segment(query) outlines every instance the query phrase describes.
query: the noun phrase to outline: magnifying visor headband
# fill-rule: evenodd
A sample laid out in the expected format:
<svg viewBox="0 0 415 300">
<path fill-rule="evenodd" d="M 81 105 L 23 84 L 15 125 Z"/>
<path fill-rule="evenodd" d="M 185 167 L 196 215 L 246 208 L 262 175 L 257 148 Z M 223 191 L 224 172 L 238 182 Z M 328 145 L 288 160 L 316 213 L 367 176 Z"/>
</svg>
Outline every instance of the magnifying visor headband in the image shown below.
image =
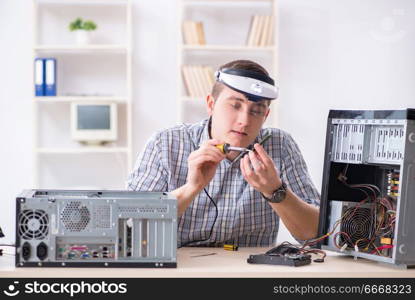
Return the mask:
<svg viewBox="0 0 415 300">
<path fill-rule="evenodd" d="M 227 68 L 216 72 L 215 75 L 216 81 L 220 82 L 224 84 L 230 88 L 236 91 L 244 94 L 248 99 L 248 100 L 256 102 L 264 100 L 272 100 L 278 98 L 278 87 L 276 87 L 273 79 L 263 74 L 257 72 L 245 70 Z"/>
</svg>

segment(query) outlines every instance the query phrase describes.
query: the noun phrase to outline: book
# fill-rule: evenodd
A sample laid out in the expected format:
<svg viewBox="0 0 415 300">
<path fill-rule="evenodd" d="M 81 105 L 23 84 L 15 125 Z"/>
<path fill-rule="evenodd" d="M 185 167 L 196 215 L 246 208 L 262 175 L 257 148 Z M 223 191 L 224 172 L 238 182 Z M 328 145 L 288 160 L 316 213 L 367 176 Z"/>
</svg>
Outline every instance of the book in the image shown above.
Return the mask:
<svg viewBox="0 0 415 300">
<path fill-rule="evenodd" d="M 275 20 L 275 16 L 270 16 L 269 30 L 268 32 L 267 41 L 267 45 L 270 46 L 274 45 L 274 36 Z"/>
<path fill-rule="evenodd" d="M 258 17 L 257 15 L 253 15 L 251 19 L 251 24 L 249 32 L 248 40 L 247 45 L 250 46 L 255 46 L 254 41 L 255 41 L 255 37 L 258 25 Z"/>
<path fill-rule="evenodd" d="M 206 44 L 205 35 L 204 31 L 203 24 L 202 22 L 197 22 L 196 25 L 197 32 L 198 38 L 198 44 L 200 45 L 204 45 Z"/>
<path fill-rule="evenodd" d="M 197 97 L 199 90 L 198 84 L 196 80 L 196 77 L 193 66 L 189 65 L 185 65 L 187 66 L 184 66 L 186 77 L 187 75 L 187 80 L 189 87 L 189 96 L 193 98 Z"/>
<path fill-rule="evenodd" d="M 210 93 L 214 83 L 214 74 L 212 69 L 210 66 L 194 65 L 183 65 L 181 69 L 182 69 L 182 73 L 186 95 L 187 95 L 193 98 L 197 98 L 206 97 Z"/>
<path fill-rule="evenodd" d="M 183 24 L 183 31 L 184 43 L 189 45 L 193 45 L 197 43 L 197 39 L 193 28 L 193 22 L 191 21 L 184 21 Z"/>
<path fill-rule="evenodd" d="M 204 72 L 206 79 L 208 83 L 209 88 L 208 93 L 210 93 L 215 82 L 214 77 L 214 73 L 212 67 L 208 66 L 205 66 L 204 68 Z"/>
<path fill-rule="evenodd" d="M 199 44 L 198 40 L 197 23 L 193 21 L 190 21 L 189 25 L 190 27 L 191 37 L 192 43 L 190 44 L 194 45 L 198 45 Z"/>
<path fill-rule="evenodd" d="M 47 58 L 43 61 L 45 61 L 45 78 L 44 85 L 45 83 L 44 94 L 46 96 L 56 96 L 56 90 L 57 92 L 56 85 L 56 59 L 54 58 Z"/>
<path fill-rule="evenodd" d="M 191 45 L 205 45 L 206 43 L 205 35 L 204 31 L 203 24 L 202 22 L 197 22 L 193 21 L 187 20 L 182 22 L 182 32 L 183 40 L 184 44 Z"/>
<path fill-rule="evenodd" d="M 191 34 L 190 29 L 189 21 L 183 21 L 182 26 L 182 30 L 183 42 L 186 44 L 192 44 Z"/>
<path fill-rule="evenodd" d="M 195 65 L 191 66 L 197 89 L 196 97 L 203 97 L 204 93 L 204 89 L 203 80 L 201 77 L 199 70 L 200 70 L 200 66 Z"/>
<path fill-rule="evenodd" d="M 45 96 L 45 60 L 41 58 L 36 58 L 34 64 L 34 80 L 35 92 L 35 96 Z"/>
<path fill-rule="evenodd" d="M 185 93 L 187 96 L 191 96 L 193 95 L 192 86 L 191 86 L 189 74 L 187 66 L 182 66 L 182 76 L 184 84 L 185 92 Z"/>
<path fill-rule="evenodd" d="M 270 16 L 263 16 L 263 27 L 260 36 L 260 38 L 258 46 L 267 46 L 269 29 L 270 20 Z"/>
<path fill-rule="evenodd" d="M 199 68 L 199 72 L 203 82 L 204 89 L 203 93 L 203 97 L 206 97 L 211 91 L 212 86 L 211 85 L 209 78 L 208 72 L 207 71 L 207 67 L 205 66 L 200 66 Z"/>
<path fill-rule="evenodd" d="M 261 38 L 263 31 L 265 23 L 265 19 L 264 16 L 258 16 L 258 22 L 257 29 L 255 33 L 254 41 L 254 45 L 252 46 L 260 46 Z"/>
</svg>

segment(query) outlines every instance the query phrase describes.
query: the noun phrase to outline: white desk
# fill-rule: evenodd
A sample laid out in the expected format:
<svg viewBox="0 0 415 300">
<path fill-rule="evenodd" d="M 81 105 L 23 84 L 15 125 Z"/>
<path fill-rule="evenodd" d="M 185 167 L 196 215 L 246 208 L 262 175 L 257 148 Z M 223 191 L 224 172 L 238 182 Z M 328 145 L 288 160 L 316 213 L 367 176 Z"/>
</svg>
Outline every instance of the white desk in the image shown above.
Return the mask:
<svg viewBox="0 0 415 300">
<path fill-rule="evenodd" d="M 241 248 L 237 251 L 227 251 L 220 248 L 180 248 L 177 254 L 177 268 L 170 269 L 116 268 L 14 268 L 14 256 L 7 256 L 0 257 L 0 277 L 21 277 L 38 278 L 57 277 L 82 278 L 97 277 L 101 278 L 108 277 L 114 278 L 119 277 L 123 278 L 132 277 L 272 277 L 276 278 L 297 277 L 364 277 L 368 278 L 377 277 L 398 277 L 415 278 L 415 269 L 400 269 L 393 266 L 363 259 L 354 260 L 354 258 L 344 256 L 329 251 L 324 263 L 313 263 L 309 265 L 298 267 L 266 265 L 254 265 L 246 263 L 249 255 L 263 253 L 270 248 Z M 216 253 L 213 255 L 193 257 L 192 256 L 210 253 Z"/>
</svg>

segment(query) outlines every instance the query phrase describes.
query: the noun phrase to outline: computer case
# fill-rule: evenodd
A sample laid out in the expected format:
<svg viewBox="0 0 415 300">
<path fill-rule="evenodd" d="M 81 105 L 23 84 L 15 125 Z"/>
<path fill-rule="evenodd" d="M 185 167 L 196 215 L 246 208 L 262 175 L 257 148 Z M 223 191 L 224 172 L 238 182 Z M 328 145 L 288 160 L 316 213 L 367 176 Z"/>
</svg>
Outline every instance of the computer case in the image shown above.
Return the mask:
<svg viewBox="0 0 415 300">
<path fill-rule="evenodd" d="M 16 267 L 148 267 L 163 268 L 176 267 L 177 231 L 177 201 L 172 194 L 159 192 L 111 191 L 89 190 L 84 191 L 72 190 L 24 190 L 16 199 Z"/>
<path fill-rule="evenodd" d="M 331 250 L 354 256 L 404 267 L 415 266 L 415 114 L 415 109 L 403 110 L 331 110 L 328 117 L 325 150 L 319 226 L 320 247 L 324 250 Z"/>
</svg>

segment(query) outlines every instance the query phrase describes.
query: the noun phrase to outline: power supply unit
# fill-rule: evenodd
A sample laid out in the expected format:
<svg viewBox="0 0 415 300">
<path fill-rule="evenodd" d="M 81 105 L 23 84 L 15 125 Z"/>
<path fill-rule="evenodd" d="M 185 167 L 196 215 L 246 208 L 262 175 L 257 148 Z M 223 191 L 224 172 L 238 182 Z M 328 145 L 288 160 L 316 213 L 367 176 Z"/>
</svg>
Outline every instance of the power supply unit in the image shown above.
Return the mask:
<svg viewBox="0 0 415 300">
<path fill-rule="evenodd" d="M 16 267 L 163 267 L 176 267 L 177 231 L 177 201 L 173 195 L 160 192 L 108 191 L 90 190 L 86 191 L 66 190 L 25 190 L 16 199 Z"/>
<path fill-rule="evenodd" d="M 342 110 L 331 110 L 328 117 L 321 199 L 318 242 L 322 249 L 336 251 L 345 254 L 404 267 L 415 266 L 415 184 L 415 109 L 403 110 L 370 110 L 364 111 Z"/>
</svg>

